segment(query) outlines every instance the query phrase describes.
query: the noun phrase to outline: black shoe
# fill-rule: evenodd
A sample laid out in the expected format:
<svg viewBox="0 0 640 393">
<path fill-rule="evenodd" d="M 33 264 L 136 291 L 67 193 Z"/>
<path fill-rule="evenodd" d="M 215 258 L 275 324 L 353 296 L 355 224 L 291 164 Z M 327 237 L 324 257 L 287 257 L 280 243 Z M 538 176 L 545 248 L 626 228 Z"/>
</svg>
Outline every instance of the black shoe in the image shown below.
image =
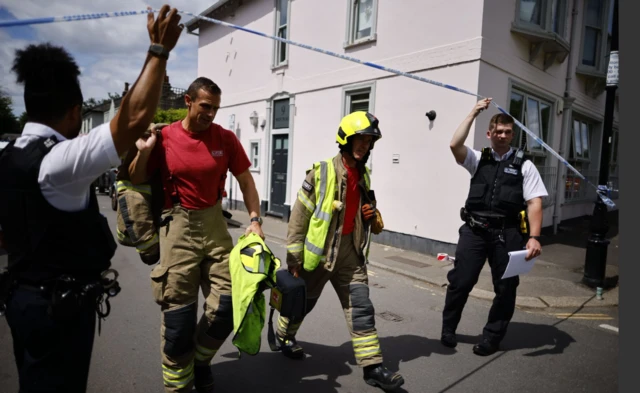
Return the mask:
<svg viewBox="0 0 640 393">
<path fill-rule="evenodd" d="M 194 366 L 194 386 L 198 393 L 212 393 L 214 390 L 214 380 L 210 365 L 205 366 Z"/>
<path fill-rule="evenodd" d="M 441 336 L 441 340 L 440 340 L 443 345 L 450 348 L 455 348 L 457 345 L 457 338 L 455 333 L 450 331 L 443 331 L 442 335 Z"/>
<path fill-rule="evenodd" d="M 277 337 L 278 343 L 279 341 L 281 352 L 282 350 L 283 355 L 291 359 L 298 360 L 304 358 L 305 353 L 302 347 L 296 343 L 295 338 L 287 339 L 282 339 L 279 337 Z"/>
<path fill-rule="evenodd" d="M 382 365 L 378 365 L 365 367 L 363 377 L 366 383 L 372 386 L 380 387 L 384 390 L 392 390 L 397 388 L 404 384 L 404 379 L 400 374 L 392 372 Z"/>
<path fill-rule="evenodd" d="M 473 351 L 476 355 L 483 356 L 488 356 L 494 354 L 498 349 L 498 344 L 496 344 L 492 343 L 489 339 L 485 338 L 481 342 L 477 344 L 473 347 Z"/>
</svg>

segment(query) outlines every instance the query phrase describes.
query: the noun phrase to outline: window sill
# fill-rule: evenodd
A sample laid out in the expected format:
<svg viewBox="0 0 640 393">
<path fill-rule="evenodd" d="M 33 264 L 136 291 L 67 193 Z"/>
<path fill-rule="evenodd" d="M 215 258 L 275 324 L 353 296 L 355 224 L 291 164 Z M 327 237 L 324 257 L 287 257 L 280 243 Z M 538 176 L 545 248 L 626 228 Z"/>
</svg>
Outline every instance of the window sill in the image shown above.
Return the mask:
<svg viewBox="0 0 640 393">
<path fill-rule="evenodd" d="M 533 63 L 541 51 L 544 53 L 544 63 L 543 70 L 545 71 L 556 61 L 560 63 L 564 62 L 570 50 L 570 45 L 568 41 L 556 33 L 544 30 L 533 25 L 529 25 L 513 22 L 511 28 L 511 32 L 520 35 L 530 42 L 530 53 L 529 62 Z"/>
<path fill-rule="evenodd" d="M 601 94 L 605 90 L 606 86 L 606 72 L 597 70 L 594 67 L 584 66 L 580 64 L 576 68 L 576 74 L 581 76 L 585 78 L 585 93 L 591 97 L 595 98 Z"/>
<path fill-rule="evenodd" d="M 288 60 L 284 62 L 277 65 L 272 65 L 271 68 L 272 71 L 283 71 L 288 68 Z"/>
<path fill-rule="evenodd" d="M 343 46 L 344 49 L 349 49 L 360 46 L 365 44 L 370 43 L 377 41 L 377 33 L 374 33 L 374 34 L 368 37 L 363 38 L 352 42 L 344 43 Z"/>
</svg>

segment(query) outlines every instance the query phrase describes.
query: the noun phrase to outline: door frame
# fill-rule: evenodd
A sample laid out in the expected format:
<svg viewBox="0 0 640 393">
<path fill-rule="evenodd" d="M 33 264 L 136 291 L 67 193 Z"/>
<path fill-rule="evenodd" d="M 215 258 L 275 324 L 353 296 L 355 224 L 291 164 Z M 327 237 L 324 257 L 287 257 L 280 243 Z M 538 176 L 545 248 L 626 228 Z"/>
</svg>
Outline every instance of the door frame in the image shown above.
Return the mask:
<svg viewBox="0 0 640 393">
<path fill-rule="evenodd" d="M 264 197 L 267 199 L 266 207 L 264 215 L 272 215 L 283 218 L 283 220 L 288 221 L 291 207 L 291 183 L 293 159 L 293 135 L 295 111 L 295 95 L 292 95 L 287 92 L 280 92 L 271 96 L 267 104 L 267 110 L 269 119 L 265 141 L 267 141 L 267 162 L 268 166 Z M 272 163 L 273 159 L 272 155 L 273 139 L 274 135 L 282 135 L 287 133 L 288 137 L 287 172 L 286 179 L 286 193 L 284 205 L 286 212 L 283 216 L 272 211 L 271 204 L 271 188 L 273 172 L 272 169 Z M 272 128 L 274 112 L 274 101 L 284 99 L 289 99 L 289 128 L 275 129 Z"/>
<path fill-rule="evenodd" d="M 273 170 L 273 149 L 275 142 L 275 137 L 287 136 L 289 139 L 289 134 L 288 129 L 279 129 L 280 132 L 275 132 L 271 134 L 270 153 L 270 161 L 269 172 L 270 172 L 268 189 L 269 193 L 269 201 L 267 214 L 271 215 L 284 218 L 285 214 L 275 211 L 272 206 L 272 202 L 271 195 L 272 197 L 271 187 L 273 186 L 272 182 Z M 285 199 L 283 203 L 285 210 L 288 204 L 288 200 L 289 176 L 289 171 L 288 166 L 290 159 L 290 143 L 288 140 L 287 157 L 287 170 L 285 182 L 286 184 Z"/>
</svg>

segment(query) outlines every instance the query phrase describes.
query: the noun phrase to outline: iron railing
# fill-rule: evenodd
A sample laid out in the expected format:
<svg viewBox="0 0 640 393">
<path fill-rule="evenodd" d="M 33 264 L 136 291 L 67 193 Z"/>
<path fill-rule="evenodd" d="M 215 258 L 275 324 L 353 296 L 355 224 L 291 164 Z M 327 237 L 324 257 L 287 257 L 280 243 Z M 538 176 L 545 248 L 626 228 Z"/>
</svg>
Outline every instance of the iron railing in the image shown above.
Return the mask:
<svg viewBox="0 0 640 393">
<path fill-rule="evenodd" d="M 168 83 L 164 83 L 158 109 L 166 110 L 169 109 L 179 109 L 186 108 L 186 105 L 184 101 L 184 97 L 187 89 L 173 87 Z"/>
</svg>

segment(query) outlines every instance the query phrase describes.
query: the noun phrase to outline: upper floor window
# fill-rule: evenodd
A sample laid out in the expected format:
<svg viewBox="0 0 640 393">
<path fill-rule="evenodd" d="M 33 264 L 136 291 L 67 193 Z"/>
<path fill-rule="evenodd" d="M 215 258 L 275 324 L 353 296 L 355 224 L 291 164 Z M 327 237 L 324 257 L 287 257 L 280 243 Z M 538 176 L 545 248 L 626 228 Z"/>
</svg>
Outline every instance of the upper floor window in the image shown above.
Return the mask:
<svg viewBox="0 0 640 393">
<path fill-rule="evenodd" d="M 275 23 L 276 36 L 281 38 L 288 39 L 289 37 L 289 1 L 291 0 L 276 0 L 276 25 Z M 287 64 L 288 56 L 288 44 L 278 41 L 274 41 L 274 59 L 273 66 L 276 67 Z"/>
<path fill-rule="evenodd" d="M 567 5 L 566 0 L 519 0 L 518 9 L 518 24 L 543 31 L 551 32 L 556 34 L 565 39 L 567 14 Z"/>
<path fill-rule="evenodd" d="M 349 3 L 348 16 L 347 35 L 344 47 L 346 47 L 364 42 L 372 41 L 376 39 L 376 22 L 377 16 L 378 0 L 347 0 L 348 5 Z"/>
<path fill-rule="evenodd" d="M 606 0 L 586 0 L 584 11 L 584 27 L 582 47 L 582 52 L 581 65 L 600 70 L 606 47 L 606 41 L 603 41 L 604 33 L 606 29 L 604 14 Z"/>
</svg>

